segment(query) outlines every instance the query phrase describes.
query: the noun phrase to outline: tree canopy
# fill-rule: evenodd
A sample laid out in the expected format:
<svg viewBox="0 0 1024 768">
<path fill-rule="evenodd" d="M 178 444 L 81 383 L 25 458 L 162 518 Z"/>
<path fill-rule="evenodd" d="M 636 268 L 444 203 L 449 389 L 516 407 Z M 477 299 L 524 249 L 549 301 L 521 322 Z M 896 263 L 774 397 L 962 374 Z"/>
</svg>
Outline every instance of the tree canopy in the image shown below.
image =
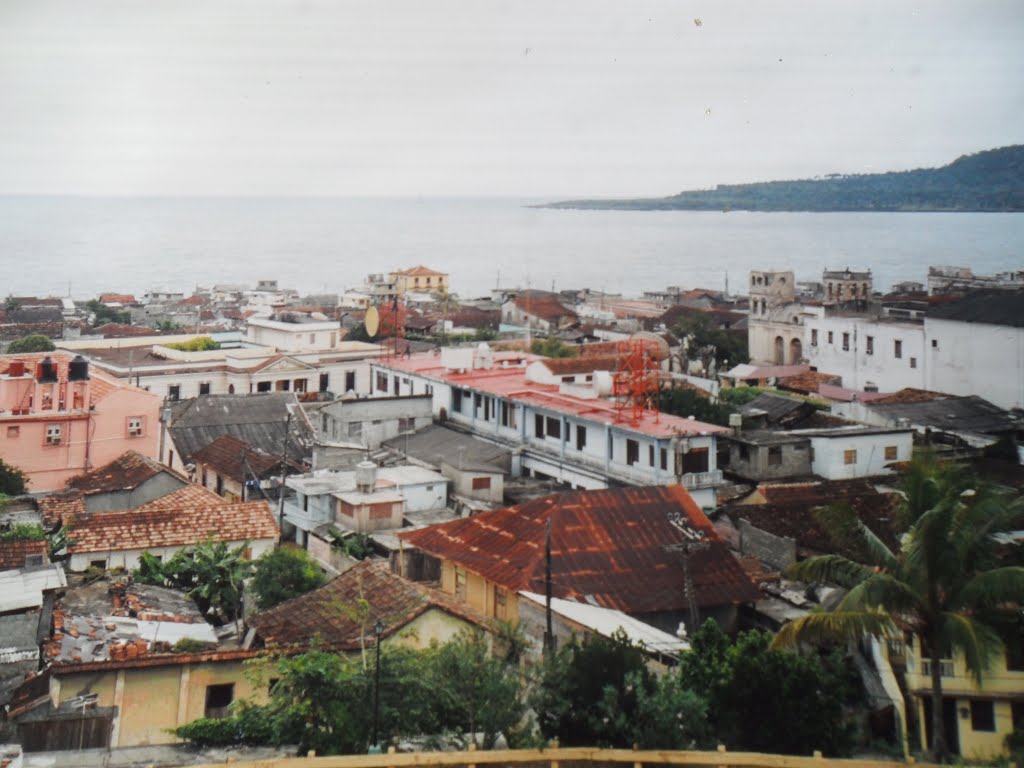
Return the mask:
<svg viewBox="0 0 1024 768">
<path fill-rule="evenodd" d="M 56 348 L 51 339 L 43 334 L 34 334 L 14 340 L 8 345 L 7 354 L 23 354 L 54 351 Z"/>
<path fill-rule="evenodd" d="M 939 463 L 932 455 L 915 458 L 900 483 L 904 498 L 898 517 L 905 531 L 899 551 L 892 551 L 845 506 L 827 507 L 818 516 L 835 541 L 857 553 L 856 559 L 837 555 L 816 556 L 795 565 L 791 573 L 802 580 L 835 583 L 849 590 L 834 612 L 813 614 L 785 626 L 776 639 L 777 645 L 840 639 L 858 639 L 868 635 L 895 635 L 903 627 L 919 635 L 931 662 L 932 756 L 940 760 L 949 756 L 942 714 L 941 659 L 958 652 L 979 682 L 1005 650 L 999 631 L 1017 616 L 1024 596 L 1024 567 L 1002 563 L 995 534 L 1024 526 L 1024 499 L 1010 499 L 978 483 L 954 466 Z"/>
<path fill-rule="evenodd" d="M 266 610 L 287 600 L 310 591 L 322 585 L 325 581 L 324 576 L 318 564 L 304 549 L 292 546 L 283 546 L 264 553 L 258 558 L 255 564 L 251 585 L 256 596 L 256 605 L 259 610 Z"/>
</svg>

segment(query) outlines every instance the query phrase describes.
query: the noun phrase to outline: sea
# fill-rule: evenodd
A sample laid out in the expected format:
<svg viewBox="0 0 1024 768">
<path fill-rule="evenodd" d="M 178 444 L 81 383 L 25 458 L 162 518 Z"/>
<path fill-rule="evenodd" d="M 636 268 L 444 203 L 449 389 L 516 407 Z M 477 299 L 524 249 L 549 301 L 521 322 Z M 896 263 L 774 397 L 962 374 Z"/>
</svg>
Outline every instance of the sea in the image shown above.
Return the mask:
<svg viewBox="0 0 1024 768">
<path fill-rule="evenodd" d="M 88 298 L 103 292 L 142 294 L 150 290 L 188 291 L 217 284 L 252 284 L 261 279 L 277 279 L 280 286 L 306 293 L 334 293 L 359 286 L 367 275 L 423 264 L 449 273 L 453 292 L 464 298 L 482 296 L 495 287 L 588 288 L 633 296 L 670 286 L 715 288 L 744 294 L 751 270 L 793 270 L 798 280 L 817 280 L 825 268 L 871 269 L 877 290 L 908 280 L 925 282 L 929 265 L 962 265 L 984 274 L 1024 268 L 1024 213 L 791 213 L 563 210 L 532 207 L 545 200 L 493 198 L 277 198 L 0 196 L 0 295 L 49 295 Z"/>
</svg>

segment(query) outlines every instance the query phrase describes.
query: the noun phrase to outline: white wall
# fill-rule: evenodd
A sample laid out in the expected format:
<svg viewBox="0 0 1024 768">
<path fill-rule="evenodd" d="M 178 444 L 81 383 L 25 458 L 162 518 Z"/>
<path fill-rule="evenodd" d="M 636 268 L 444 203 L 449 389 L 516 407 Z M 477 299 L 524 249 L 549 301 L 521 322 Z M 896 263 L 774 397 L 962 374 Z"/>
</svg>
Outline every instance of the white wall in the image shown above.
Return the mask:
<svg viewBox="0 0 1024 768">
<path fill-rule="evenodd" d="M 160 556 L 165 563 L 178 551 L 186 548 L 191 545 L 152 548 L 147 550 L 138 549 L 104 552 L 98 552 L 74 554 L 69 560 L 68 571 L 79 572 L 87 570 L 93 560 L 107 559 L 106 569 L 124 568 L 131 571 L 138 567 L 141 554 L 146 551 L 155 556 Z M 256 559 L 265 552 L 274 548 L 274 542 L 270 539 L 257 539 L 250 542 L 252 560 Z M 240 540 L 228 542 L 228 546 L 232 548 L 239 546 L 244 542 Z"/>
<path fill-rule="evenodd" d="M 927 388 L 956 395 L 978 395 L 1005 409 L 1024 407 L 1024 328 L 925 318 L 925 328 L 927 363 Z"/>
<path fill-rule="evenodd" d="M 811 463 L 812 473 L 828 480 L 846 479 L 892 473 L 885 465 L 893 462 L 910 460 L 913 444 L 912 429 L 898 432 L 819 436 L 810 436 L 813 459 Z M 895 458 L 885 458 L 885 447 L 896 447 Z M 846 463 L 846 451 L 857 451 L 853 463 Z"/>
<path fill-rule="evenodd" d="M 894 392 L 907 387 L 924 388 L 926 366 L 924 329 L 920 323 L 885 321 L 847 316 L 822 317 L 819 309 L 819 316 L 806 319 L 804 331 L 804 354 L 810 365 L 821 372 L 841 376 L 843 387 L 859 390 L 875 386 L 879 392 Z M 896 356 L 896 341 L 901 345 L 900 357 Z M 844 333 L 846 337 L 848 349 L 844 347 Z"/>
</svg>

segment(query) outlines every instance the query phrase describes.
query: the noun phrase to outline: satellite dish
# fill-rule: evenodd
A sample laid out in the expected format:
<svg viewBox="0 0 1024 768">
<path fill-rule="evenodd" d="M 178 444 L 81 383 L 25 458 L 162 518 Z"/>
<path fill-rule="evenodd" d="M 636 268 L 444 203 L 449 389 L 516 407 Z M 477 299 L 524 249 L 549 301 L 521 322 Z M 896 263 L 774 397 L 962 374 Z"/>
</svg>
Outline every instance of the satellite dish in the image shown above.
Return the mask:
<svg viewBox="0 0 1024 768">
<path fill-rule="evenodd" d="M 377 308 L 372 305 L 367 311 L 364 318 L 364 326 L 367 333 L 371 338 L 377 335 L 379 328 L 379 314 Z"/>
</svg>

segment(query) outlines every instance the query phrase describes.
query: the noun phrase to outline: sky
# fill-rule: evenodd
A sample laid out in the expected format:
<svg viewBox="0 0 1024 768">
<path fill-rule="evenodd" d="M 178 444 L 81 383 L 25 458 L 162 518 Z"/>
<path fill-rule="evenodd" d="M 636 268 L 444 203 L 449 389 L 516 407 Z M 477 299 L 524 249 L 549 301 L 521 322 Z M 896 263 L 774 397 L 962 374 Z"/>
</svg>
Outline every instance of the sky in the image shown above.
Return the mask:
<svg viewBox="0 0 1024 768">
<path fill-rule="evenodd" d="M 597 197 L 660 196 L 716 184 L 939 166 L 970 152 L 1024 142 L 1024 4 L 1018 0 L 803 0 L 179 0 L 0 0 L 0 194 L 149 195 L 292 195 Z"/>
</svg>

